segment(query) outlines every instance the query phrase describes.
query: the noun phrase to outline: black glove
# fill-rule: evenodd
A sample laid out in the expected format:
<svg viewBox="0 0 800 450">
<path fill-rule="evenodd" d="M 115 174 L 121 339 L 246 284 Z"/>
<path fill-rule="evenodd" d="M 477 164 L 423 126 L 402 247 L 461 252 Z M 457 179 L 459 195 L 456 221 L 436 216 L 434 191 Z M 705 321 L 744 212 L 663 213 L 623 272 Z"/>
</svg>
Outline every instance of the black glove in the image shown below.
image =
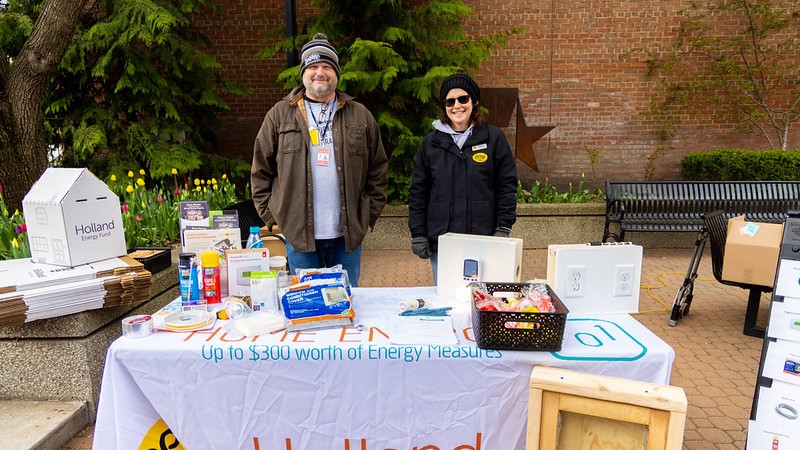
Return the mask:
<svg viewBox="0 0 800 450">
<path fill-rule="evenodd" d="M 422 259 L 426 259 L 430 258 L 431 254 L 430 245 L 428 239 L 425 237 L 416 237 L 412 239 L 412 243 L 411 247 L 413 253 Z"/>
<path fill-rule="evenodd" d="M 510 233 L 510 229 L 506 227 L 497 227 L 494 232 L 493 236 L 498 237 L 509 237 Z"/>
</svg>

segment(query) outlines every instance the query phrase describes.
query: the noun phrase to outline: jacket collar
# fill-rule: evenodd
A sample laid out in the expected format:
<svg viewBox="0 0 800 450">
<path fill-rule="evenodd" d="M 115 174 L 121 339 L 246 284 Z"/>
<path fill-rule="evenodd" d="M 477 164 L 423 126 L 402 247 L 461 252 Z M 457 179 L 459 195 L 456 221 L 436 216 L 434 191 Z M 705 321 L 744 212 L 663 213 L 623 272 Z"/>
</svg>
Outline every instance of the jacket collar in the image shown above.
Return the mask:
<svg viewBox="0 0 800 450">
<path fill-rule="evenodd" d="M 488 140 L 488 127 L 482 125 L 478 127 L 473 127 L 472 133 L 465 143 L 463 148 L 467 148 L 468 144 L 476 142 L 484 142 Z M 455 145 L 451 136 L 437 129 L 433 139 L 435 145 L 446 148 L 450 148 L 451 144 Z"/>
</svg>

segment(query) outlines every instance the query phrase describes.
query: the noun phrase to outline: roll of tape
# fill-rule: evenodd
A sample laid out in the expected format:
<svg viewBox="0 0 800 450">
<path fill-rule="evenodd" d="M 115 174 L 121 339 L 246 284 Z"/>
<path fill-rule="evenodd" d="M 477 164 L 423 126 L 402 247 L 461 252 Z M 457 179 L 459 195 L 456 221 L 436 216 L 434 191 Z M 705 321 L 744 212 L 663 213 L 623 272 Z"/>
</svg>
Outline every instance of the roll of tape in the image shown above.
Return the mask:
<svg viewBox="0 0 800 450">
<path fill-rule="evenodd" d="M 124 336 L 134 338 L 139 338 L 151 335 L 154 331 L 154 325 L 152 317 L 149 315 L 137 315 L 128 317 L 122 320 L 122 332 Z"/>
</svg>

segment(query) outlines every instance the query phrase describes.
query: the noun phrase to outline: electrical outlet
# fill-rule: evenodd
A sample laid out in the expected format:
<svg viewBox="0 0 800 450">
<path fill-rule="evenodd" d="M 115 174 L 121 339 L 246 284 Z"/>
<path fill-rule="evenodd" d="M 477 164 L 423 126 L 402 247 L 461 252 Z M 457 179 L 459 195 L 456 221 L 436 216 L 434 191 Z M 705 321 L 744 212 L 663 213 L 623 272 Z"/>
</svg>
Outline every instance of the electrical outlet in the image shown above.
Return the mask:
<svg viewBox="0 0 800 450">
<path fill-rule="evenodd" d="M 630 264 L 619 264 L 615 266 L 614 283 L 614 296 L 629 296 L 633 295 L 633 290 L 638 287 L 633 286 L 634 280 L 634 265 Z"/>
<path fill-rule="evenodd" d="M 586 266 L 582 265 L 573 265 L 567 267 L 567 273 L 564 296 L 567 297 L 576 298 L 583 297 L 585 292 L 586 272 Z"/>
</svg>

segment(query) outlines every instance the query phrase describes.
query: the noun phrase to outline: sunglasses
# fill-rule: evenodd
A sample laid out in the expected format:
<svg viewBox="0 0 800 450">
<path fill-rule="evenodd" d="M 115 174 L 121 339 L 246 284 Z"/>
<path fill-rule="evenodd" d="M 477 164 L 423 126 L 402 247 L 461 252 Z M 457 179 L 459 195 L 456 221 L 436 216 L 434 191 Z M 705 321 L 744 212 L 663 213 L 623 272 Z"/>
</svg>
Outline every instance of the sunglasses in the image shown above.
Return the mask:
<svg viewBox="0 0 800 450">
<path fill-rule="evenodd" d="M 445 99 L 444 104 L 447 107 L 453 107 L 455 104 L 456 100 L 461 104 L 467 104 L 470 100 L 470 96 L 468 95 L 464 95 L 456 98 L 449 98 Z"/>
</svg>

